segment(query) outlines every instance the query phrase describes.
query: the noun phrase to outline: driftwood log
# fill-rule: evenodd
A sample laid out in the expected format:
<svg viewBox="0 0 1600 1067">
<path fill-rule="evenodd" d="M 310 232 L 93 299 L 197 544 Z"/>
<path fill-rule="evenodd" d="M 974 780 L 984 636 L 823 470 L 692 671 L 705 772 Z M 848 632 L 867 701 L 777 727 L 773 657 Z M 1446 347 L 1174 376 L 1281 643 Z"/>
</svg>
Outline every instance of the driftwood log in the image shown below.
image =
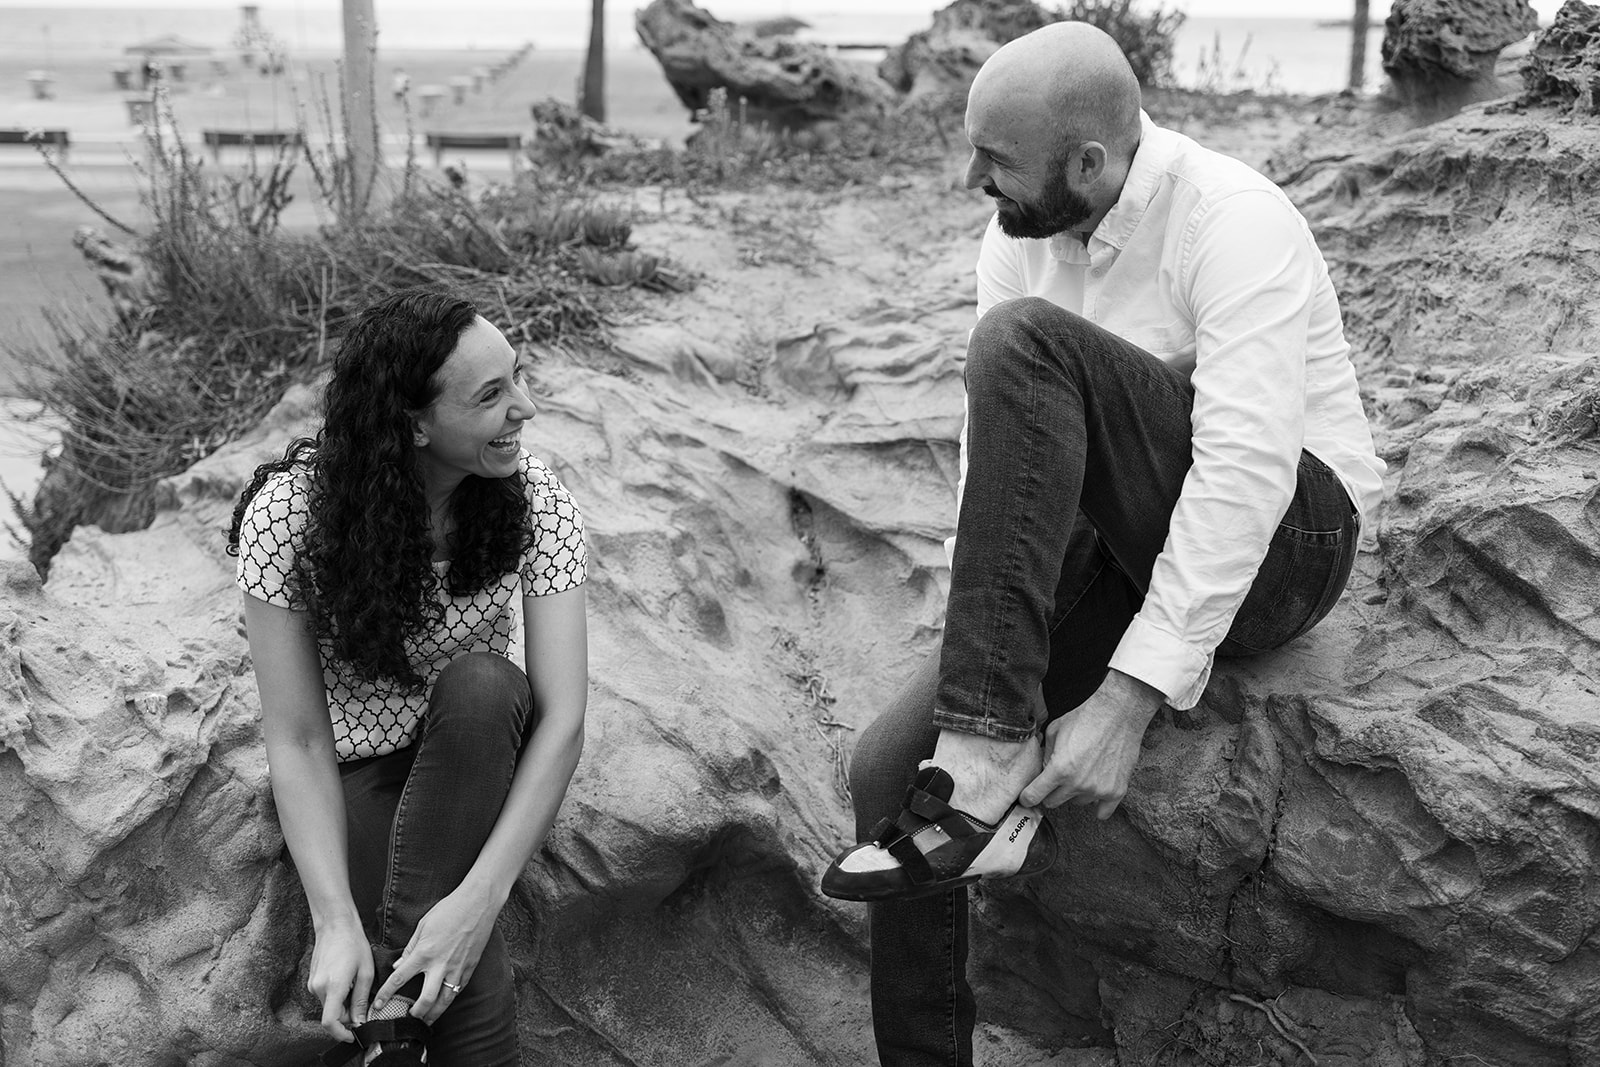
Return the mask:
<svg viewBox="0 0 1600 1067">
<path fill-rule="evenodd" d="M 758 36 L 751 30 L 719 19 L 686 0 L 655 0 L 635 16 L 639 38 L 654 55 L 680 101 L 695 114 L 709 107 L 713 90 L 724 89 L 730 107 L 742 108 L 744 118 L 791 129 L 840 118 L 862 108 L 888 107 L 894 95 L 888 86 L 866 71 L 816 45 L 785 36 Z"/>
</svg>

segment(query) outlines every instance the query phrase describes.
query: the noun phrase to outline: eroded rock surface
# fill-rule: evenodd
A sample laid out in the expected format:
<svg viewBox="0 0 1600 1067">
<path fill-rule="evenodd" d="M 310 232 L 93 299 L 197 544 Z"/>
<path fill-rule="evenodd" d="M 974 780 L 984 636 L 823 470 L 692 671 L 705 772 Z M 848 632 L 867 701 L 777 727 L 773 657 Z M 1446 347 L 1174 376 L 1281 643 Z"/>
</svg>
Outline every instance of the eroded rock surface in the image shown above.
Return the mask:
<svg viewBox="0 0 1600 1067">
<path fill-rule="evenodd" d="M 636 28 L 642 42 L 654 55 L 677 96 L 692 113 L 708 108 L 713 90 L 725 89 L 729 106 L 751 121 L 766 121 L 785 128 L 803 127 L 820 121 L 835 120 L 857 109 L 887 106 L 894 96 L 887 86 L 818 46 L 787 36 L 759 36 L 750 29 L 721 20 L 687 0 L 655 0 L 636 14 Z"/>
<path fill-rule="evenodd" d="M 1529 100 L 1550 100 L 1589 114 L 1600 112 L 1600 9 L 1581 0 L 1567 0 L 1559 10 L 1551 26 L 1542 32 L 1524 63 L 1522 74 Z"/>
<path fill-rule="evenodd" d="M 303 893 L 278 856 L 282 841 L 265 799 L 264 752 L 250 712 L 253 684 L 239 639 L 165 645 L 161 657 L 110 633 L 97 617 L 42 591 L 31 565 L 0 564 L 0 872 L 0 1033 L 8 1065 L 287 1062 L 309 1051 L 276 1013 L 288 1003 L 304 930 Z M 190 601 L 190 624 L 232 635 L 237 615 L 213 601 L 210 610 Z"/>
<path fill-rule="evenodd" d="M 1381 51 L 1383 68 L 1400 100 L 1420 118 L 1428 122 L 1454 113 L 1467 104 L 1501 95 L 1506 91 L 1495 74 L 1495 62 L 1502 49 L 1529 36 L 1538 26 L 1538 16 L 1526 0 L 1395 0 L 1387 17 Z"/>
</svg>

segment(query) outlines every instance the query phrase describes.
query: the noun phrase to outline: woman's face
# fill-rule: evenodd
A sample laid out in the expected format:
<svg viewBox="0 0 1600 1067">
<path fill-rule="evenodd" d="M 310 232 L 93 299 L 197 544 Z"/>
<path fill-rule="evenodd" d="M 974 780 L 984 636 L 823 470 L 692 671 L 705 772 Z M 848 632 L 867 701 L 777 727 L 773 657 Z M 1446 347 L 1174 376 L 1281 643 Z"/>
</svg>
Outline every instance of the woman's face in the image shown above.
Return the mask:
<svg viewBox="0 0 1600 1067">
<path fill-rule="evenodd" d="M 506 478 L 518 470 L 521 427 L 537 412 L 527 392 L 526 363 L 520 363 L 513 348 L 493 325 L 480 316 L 463 334 L 435 377 L 441 392 L 430 407 L 416 415 L 415 440 L 424 479 L 429 489 L 449 492 L 468 474 L 489 478 Z"/>
</svg>

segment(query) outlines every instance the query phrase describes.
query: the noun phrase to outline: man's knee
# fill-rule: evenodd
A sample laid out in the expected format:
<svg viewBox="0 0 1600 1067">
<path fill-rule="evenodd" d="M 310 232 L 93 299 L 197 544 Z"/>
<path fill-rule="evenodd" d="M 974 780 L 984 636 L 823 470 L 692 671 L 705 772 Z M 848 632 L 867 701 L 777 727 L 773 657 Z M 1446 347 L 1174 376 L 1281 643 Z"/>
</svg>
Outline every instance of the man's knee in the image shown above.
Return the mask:
<svg viewBox="0 0 1600 1067">
<path fill-rule="evenodd" d="M 980 374 L 992 366 L 1046 350 L 1059 357 L 1072 355 L 1082 347 L 1077 342 L 1084 331 L 1096 329 L 1088 320 L 1041 297 L 1022 297 L 1001 302 L 987 311 L 974 328 L 968 348 L 967 376 L 970 382 L 975 370 Z"/>
<path fill-rule="evenodd" d="M 1028 296 L 1003 301 L 993 306 L 979 321 L 973 332 L 974 339 L 985 338 L 994 333 L 1012 339 L 1018 334 L 1032 334 L 1043 333 L 1051 335 L 1074 332 L 1079 329 L 1093 326 L 1088 320 L 1042 297 Z"/>
</svg>

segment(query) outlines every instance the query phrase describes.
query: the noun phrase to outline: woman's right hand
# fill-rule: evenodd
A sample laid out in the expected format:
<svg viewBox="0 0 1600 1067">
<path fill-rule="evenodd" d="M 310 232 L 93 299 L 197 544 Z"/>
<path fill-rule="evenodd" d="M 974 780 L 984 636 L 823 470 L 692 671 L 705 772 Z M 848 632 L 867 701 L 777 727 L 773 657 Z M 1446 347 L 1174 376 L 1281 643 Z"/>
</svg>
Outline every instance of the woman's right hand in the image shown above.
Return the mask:
<svg viewBox="0 0 1600 1067">
<path fill-rule="evenodd" d="M 332 1037 L 344 1042 L 356 1040 L 349 1027 L 365 1021 L 375 970 L 371 949 L 360 923 L 344 920 L 316 933 L 307 988 L 322 1004 L 321 1025 Z"/>
</svg>

